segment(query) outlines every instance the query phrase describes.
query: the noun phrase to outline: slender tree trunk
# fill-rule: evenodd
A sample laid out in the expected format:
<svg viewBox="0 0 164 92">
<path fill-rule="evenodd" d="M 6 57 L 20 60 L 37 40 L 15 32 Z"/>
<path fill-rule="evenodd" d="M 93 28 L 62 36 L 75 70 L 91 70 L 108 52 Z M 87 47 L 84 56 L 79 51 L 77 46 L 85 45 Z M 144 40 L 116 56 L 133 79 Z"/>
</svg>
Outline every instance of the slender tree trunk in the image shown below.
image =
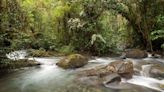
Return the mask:
<svg viewBox="0 0 164 92">
<path fill-rule="evenodd" d="M 153 52 L 152 44 L 150 36 L 150 32 L 151 28 L 148 27 L 148 25 L 147 20 L 148 22 L 147 15 L 147 8 L 146 10 L 147 6 L 147 3 L 145 2 L 143 2 L 143 8 L 144 8 L 141 15 L 143 18 L 143 27 L 142 25 L 143 29 L 144 33 L 145 33 L 145 37 L 146 39 L 145 38 L 146 42 L 146 49 L 151 52 Z"/>
</svg>

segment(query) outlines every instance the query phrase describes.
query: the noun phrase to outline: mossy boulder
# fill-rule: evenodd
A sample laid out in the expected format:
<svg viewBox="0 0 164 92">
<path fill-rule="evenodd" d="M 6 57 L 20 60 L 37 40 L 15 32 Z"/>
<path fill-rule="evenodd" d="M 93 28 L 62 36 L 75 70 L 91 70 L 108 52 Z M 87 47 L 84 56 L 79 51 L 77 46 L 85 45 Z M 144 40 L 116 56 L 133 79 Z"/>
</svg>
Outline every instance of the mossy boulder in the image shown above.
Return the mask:
<svg viewBox="0 0 164 92">
<path fill-rule="evenodd" d="M 74 54 L 70 55 L 61 60 L 57 63 L 55 64 L 58 65 L 60 67 L 64 68 L 65 69 L 78 68 L 83 66 L 87 64 L 88 63 L 88 59 L 84 56 L 79 54 Z"/>
<path fill-rule="evenodd" d="M 125 51 L 123 56 L 125 56 L 125 58 L 144 58 L 148 57 L 148 53 L 145 51 L 138 49 L 129 49 Z"/>
</svg>

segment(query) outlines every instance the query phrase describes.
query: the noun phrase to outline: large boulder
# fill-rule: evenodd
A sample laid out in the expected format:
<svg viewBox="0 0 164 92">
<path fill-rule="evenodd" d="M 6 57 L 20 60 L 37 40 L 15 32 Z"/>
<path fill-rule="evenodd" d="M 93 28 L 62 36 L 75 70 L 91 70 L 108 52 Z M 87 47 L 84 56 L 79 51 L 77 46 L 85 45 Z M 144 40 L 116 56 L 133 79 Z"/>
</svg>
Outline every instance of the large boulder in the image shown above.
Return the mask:
<svg viewBox="0 0 164 92">
<path fill-rule="evenodd" d="M 115 68 L 115 72 L 119 74 L 121 77 L 130 78 L 132 77 L 134 71 L 133 68 L 133 63 L 130 61 L 116 61 L 109 64 L 109 65 L 114 67 Z"/>
<path fill-rule="evenodd" d="M 76 68 L 82 67 L 83 66 L 87 64 L 88 63 L 88 59 L 85 57 L 79 54 L 74 54 L 70 55 L 61 60 L 57 63 L 55 64 L 65 69 Z"/>
<path fill-rule="evenodd" d="M 128 58 L 144 58 L 148 57 L 148 53 L 145 51 L 138 49 L 129 49 L 125 51 L 123 57 Z"/>
<path fill-rule="evenodd" d="M 111 74 L 116 73 L 120 75 L 121 77 L 130 78 L 132 77 L 133 73 L 133 63 L 130 61 L 116 61 L 112 62 L 109 64 L 105 66 L 99 67 L 96 68 L 83 71 L 85 74 L 85 75 L 90 76 L 97 76 L 102 77 L 107 76 Z"/>
<path fill-rule="evenodd" d="M 121 87 L 120 82 L 121 82 L 121 78 L 125 78 L 128 79 L 132 77 L 133 73 L 133 63 L 130 61 L 123 61 L 119 60 L 121 61 L 116 61 L 112 62 L 107 65 L 103 65 L 103 66 L 101 65 L 90 69 L 84 70 L 83 70 L 80 72 L 79 73 L 78 80 L 82 82 L 82 83 L 97 85 L 102 85 L 107 86 L 112 88 L 113 87 L 112 85 L 118 86 L 118 84 L 120 88 Z"/>
</svg>

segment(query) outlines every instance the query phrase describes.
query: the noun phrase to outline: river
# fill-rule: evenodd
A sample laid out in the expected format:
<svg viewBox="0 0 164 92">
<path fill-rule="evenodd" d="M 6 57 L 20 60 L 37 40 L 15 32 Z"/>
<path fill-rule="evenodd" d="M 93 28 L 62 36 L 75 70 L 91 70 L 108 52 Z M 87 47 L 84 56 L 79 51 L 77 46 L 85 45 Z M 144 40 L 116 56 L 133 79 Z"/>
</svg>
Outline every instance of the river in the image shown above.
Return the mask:
<svg viewBox="0 0 164 92">
<path fill-rule="evenodd" d="M 59 60 L 64 57 L 51 57 L 47 58 L 28 58 L 30 59 L 34 59 L 39 62 L 43 64 L 42 65 L 33 67 L 27 67 L 8 74 L 2 75 L 0 77 L 0 92 L 164 92 L 159 86 L 160 84 L 164 85 L 164 83 L 163 79 L 157 79 L 140 75 L 134 75 L 132 79 L 124 81 L 122 84 L 111 87 L 100 85 L 92 85 L 86 82 L 81 82 L 76 80 L 76 74 L 81 70 L 93 67 L 100 65 L 104 65 L 109 63 L 115 60 L 116 58 L 103 57 L 98 57 L 94 59 L 89 61 L 89 64 L 81 68 L 72 70 L 65 70 L 55 65 L 55 63 L 59 61 Z M 163 64 L 164 60 L 160 58 L 159 62 Z M 147 59 L 145 60 L 149 59 L 151 58 L 145 58 Z M 137 61 L 136 59 L 133 61 Z"/>
</svg>

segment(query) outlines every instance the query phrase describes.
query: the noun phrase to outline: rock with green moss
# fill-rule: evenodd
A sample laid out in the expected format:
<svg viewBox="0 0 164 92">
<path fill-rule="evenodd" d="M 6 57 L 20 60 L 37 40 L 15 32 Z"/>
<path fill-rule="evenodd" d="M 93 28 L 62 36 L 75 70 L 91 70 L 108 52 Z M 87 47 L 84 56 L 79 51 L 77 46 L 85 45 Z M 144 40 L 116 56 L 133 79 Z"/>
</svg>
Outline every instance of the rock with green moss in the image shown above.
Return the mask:
<svg viewBox="0 0 164 92">
<path fill-rule="evenodd" d="M 61 60 L 57 63 L 55 64 L 58 65 L 60 67 L 64 68 L 65 69 L 78 68 L 83 66 L 87 64 L 88 63 L 88 59 L 84 56 L 79 54 L 74 54 L 70 55 Z"/>
<path fill-rule="evenodd" d="M 40 65 L 40 63 L 34 60 L 23 59 L 17 60 L 11 60 L 7 59 L 5 60 L 0 62 L 0 73 L 14 71 L 12 70 L 17 69 L 25 67 L 35 66 Z"/>
</svg>

